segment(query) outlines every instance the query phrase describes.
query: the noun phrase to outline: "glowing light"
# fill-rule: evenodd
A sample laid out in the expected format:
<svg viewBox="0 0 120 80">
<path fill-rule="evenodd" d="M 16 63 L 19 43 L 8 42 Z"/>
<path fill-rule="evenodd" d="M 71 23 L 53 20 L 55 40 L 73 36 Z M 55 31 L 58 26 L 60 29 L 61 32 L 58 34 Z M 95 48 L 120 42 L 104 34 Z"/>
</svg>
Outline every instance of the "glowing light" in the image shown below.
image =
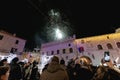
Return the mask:
<svg viewBox="0 0 120 80">
<path fill-rule="evenodd" d="M 56 38 L 58 39 L 62 39 L 63 37 L 62 32 L 57 28 L 55 31 Z"/>
</svg>

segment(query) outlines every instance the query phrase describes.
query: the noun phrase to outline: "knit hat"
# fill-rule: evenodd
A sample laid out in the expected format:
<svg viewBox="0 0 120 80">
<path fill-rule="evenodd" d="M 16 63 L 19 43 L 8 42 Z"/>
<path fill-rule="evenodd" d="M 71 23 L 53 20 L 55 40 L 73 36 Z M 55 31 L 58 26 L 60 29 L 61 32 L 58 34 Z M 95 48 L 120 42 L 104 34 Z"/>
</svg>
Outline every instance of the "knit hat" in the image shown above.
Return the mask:
<svg viewBox="0 0 120 80">
<path fill-rule="evenodd" d="M 59 58 L 57 56 L 53 56 L 52 61 L 54 61 L 59 63 Z"/>
</svg>

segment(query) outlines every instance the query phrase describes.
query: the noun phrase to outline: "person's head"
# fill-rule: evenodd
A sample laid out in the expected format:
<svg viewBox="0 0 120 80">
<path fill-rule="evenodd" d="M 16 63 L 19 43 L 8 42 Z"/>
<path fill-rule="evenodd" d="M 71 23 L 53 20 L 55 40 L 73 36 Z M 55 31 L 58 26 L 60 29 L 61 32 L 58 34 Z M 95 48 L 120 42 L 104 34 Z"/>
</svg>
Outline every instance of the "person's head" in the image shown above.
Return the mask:
<svg viewBox="0 0 120 80">
<path fill-rule="evenodd" d="M 84 66 L 92 65 L 92 60 L 87 56 L 81 56 L 80 59 L 80 64 Z"/>
<path fill-rule="evenodd" d="M 6 58 L 1 61 L 3 61 L 3 65 L 9 64 L 8 63 Z"/>
<path fill-rule="evenodd" d="M 71 58 L 68 62 L 68 63 L 67 67 L 70 68 L 74 68 L 75 64 L 74 60 L 72 59 Z"/>
<path fill-rule="evenodd" d="M 33 62 L 33 66 L 39 65 L 38 64 L 38 63 L 35 59 Z"/>
<path fill-rule="evenodd" d="M 7 59 L 6 58 L 0 61 L 0 66 L 3 66 L 7 64 Z"/>
<path fill-rule="evenodd" d="M 60 63 L 59 62 L 59 57 L 55 56 L 53 56 L 51 61 L 54 62 Z"/>
<path fill-rule="evenodd" d="M 0 80 L 8 80 L 9 74 L 9 68 L 10 70 L 9 66 L 0 66 Z"/>
<path fill-rule="evenodd" d="M 12 59 L 12 63 L 16 63 L 20 60 L 18 59 L 20 58 L 16 57 Z"/>
<path fill-rule="evenodd" d="M 62 58 L 60 61 L 60 64 L 65 65 L 65 62 Z"/>
</svg>

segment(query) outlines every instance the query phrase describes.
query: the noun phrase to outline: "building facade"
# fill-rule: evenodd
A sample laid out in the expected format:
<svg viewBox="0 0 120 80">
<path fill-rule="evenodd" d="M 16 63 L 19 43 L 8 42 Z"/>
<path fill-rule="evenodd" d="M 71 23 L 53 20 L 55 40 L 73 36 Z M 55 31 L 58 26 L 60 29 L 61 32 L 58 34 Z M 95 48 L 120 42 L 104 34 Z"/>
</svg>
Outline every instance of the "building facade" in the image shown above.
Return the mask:
<svg viewBox="0 0 120 80">
<path fill-rule="evenodd" d="M 16 34 L 11 34 L 2 30 L 0 32 L 0 52 L 7 53 L 12 52 L 10 53 L 18 52 L 22 52 L 24 49 L 26 42 L 26 40 L 16 37 Z"/>
<path fill-rule="evenodd" d="M 109 51 L 110 55 L 110 59 L 113 61 L 115 61 L 117 58 L 117 62 L 120 63 L 119 56 L 120 58 L 120 33 L 110 33 L 112 34 L 107 34 L 95 36 L 87 37 L 78 39 L 74 38 L 72 38 L 60 41 L 52 42 L 44 44 L 42 44 L 41 49 L 41 55 L 45 55 L 49 56 L 54 55 L 58 55 L 60 59 L 63 58 L 66 62 L 67 65 L 67 60 L 68 62 L 71 58 L 78 57 L 79 57 L 83 55 L 89 56 L 92 60 L 93 65 L 99 65 L 101 61 L 102 58 L 104 58 L 104 53 L 107 51 Z"/>
<path fill-rule="evenodd" d="M 119 38 L 120 34 L 120 33 L 110 33 L 112 34 L 108 34 L 96 36 L 89 37 L 78 39 L 75 40 L 76 44 L 77 42 L 78 54 L 81 55 L 86 55 L 90 57 L 91 58 L 94 65 L 99 65 L 99 62 L 100 64 L 102 58 L 104 58 L 104 53 L 107 51 L 109 51 L 110 55 L 110 59 L 113 61 L 114 61 L 120 57 L 120 36 Z M 119 63 L 120 63 L 120 60 L 116 61 Z M 80 49 L 81 48 L 83 49 Z"/>
<path fill-rule="evenodd" d="M 76 48 L 77 50 L 76 46 L 77 48 L 74 36 L 73 38 L 71 38 L 64 40 L 59 40 L 55 42 L 46 43 L 41 45 L 41 50 L 40 51 L 41 53 L 41 57 L 45 55 L 47 56 L 46 59 L 48 56 L 57 55 L 61 60 L 63 58 L 66 62 L 67 65 L 67 61 L 74 57 L 76 57 L 77 53 L 77 52 Z"/>
</svg>

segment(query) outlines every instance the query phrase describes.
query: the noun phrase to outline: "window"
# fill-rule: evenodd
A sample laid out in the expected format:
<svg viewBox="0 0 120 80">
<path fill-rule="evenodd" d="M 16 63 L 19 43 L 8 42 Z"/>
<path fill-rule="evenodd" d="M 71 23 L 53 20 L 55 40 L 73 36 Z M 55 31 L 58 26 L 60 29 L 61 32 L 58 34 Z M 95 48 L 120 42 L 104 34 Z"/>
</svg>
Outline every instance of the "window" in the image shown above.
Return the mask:
<svg viewBox="0 0 120 80">
<path fill-rule="evenodd" d="M 117 42 L 116 44 L 119 49 L 120 47 L 120 42 Z"/>
<path fill-rule="evenodd" d="M 98 46 L 97 44 L 98 50 L 102 50 L 103 49 L 102 45 L 99 44 Z"/>
<path fill-rule="evenodd" d="M 53 52 L 52 50 L 51 55 L 54 55 L 54 51 Z"/>
<path fill-rule="evenodd" d="M 69 52 L 72 53 L 73 53 L 73 48 L 69 48 Z"/>
<path fill-rule="evenodd" d="M 40 52 L 40 50 L 37 51 Z"/>
<path fill-rule="evenodd" d="M 71 44 L 68 44 L 68 46 L 71 46 Z"/>
<path fill-rule="evenodd" d="M 109 49 L 113 49 L 112 45 L 109 43 L 107 45 L 108 50 Z"/>
<path fill-rule="evenodd" d="M 92 58 L 95 59 L 94 53 L 93 55 L 92 53 Z"/>
<path fill-rule="evenodd" d="M 19 42 L 19 40 L 16 40 L 15 44 L 18 44 Z"/>
<path fill-rule="evenodd" d="M 63 54 L 65 54 L 66 53 L 64 48 L 63 50 Z"/>
<path fill-rule="evenodd" d="M 84 47 L 79 47 L 78 49 L 80 53 L 83 52 L 84 52 Z"/>
<path fill-rule="evenodd" d="M 16 53 L 18 49 L 16 47 L 15 51 Z"/>
<path fill-rule="evenodd" d="M 0 40 L 4 39 L 3 38 L 3 35 L 0 35 Z"/>
<path fill-rule="evenodd" d="M 59 54 L 59 52 L 61 51 L 57 50 L 57 54 Z"/>
<path fill-rule="evenodd" d="M 13 53 L 17 52 L 17 48 L 11 48 L 11 51 L 9 52 Z"/>
</svg>

